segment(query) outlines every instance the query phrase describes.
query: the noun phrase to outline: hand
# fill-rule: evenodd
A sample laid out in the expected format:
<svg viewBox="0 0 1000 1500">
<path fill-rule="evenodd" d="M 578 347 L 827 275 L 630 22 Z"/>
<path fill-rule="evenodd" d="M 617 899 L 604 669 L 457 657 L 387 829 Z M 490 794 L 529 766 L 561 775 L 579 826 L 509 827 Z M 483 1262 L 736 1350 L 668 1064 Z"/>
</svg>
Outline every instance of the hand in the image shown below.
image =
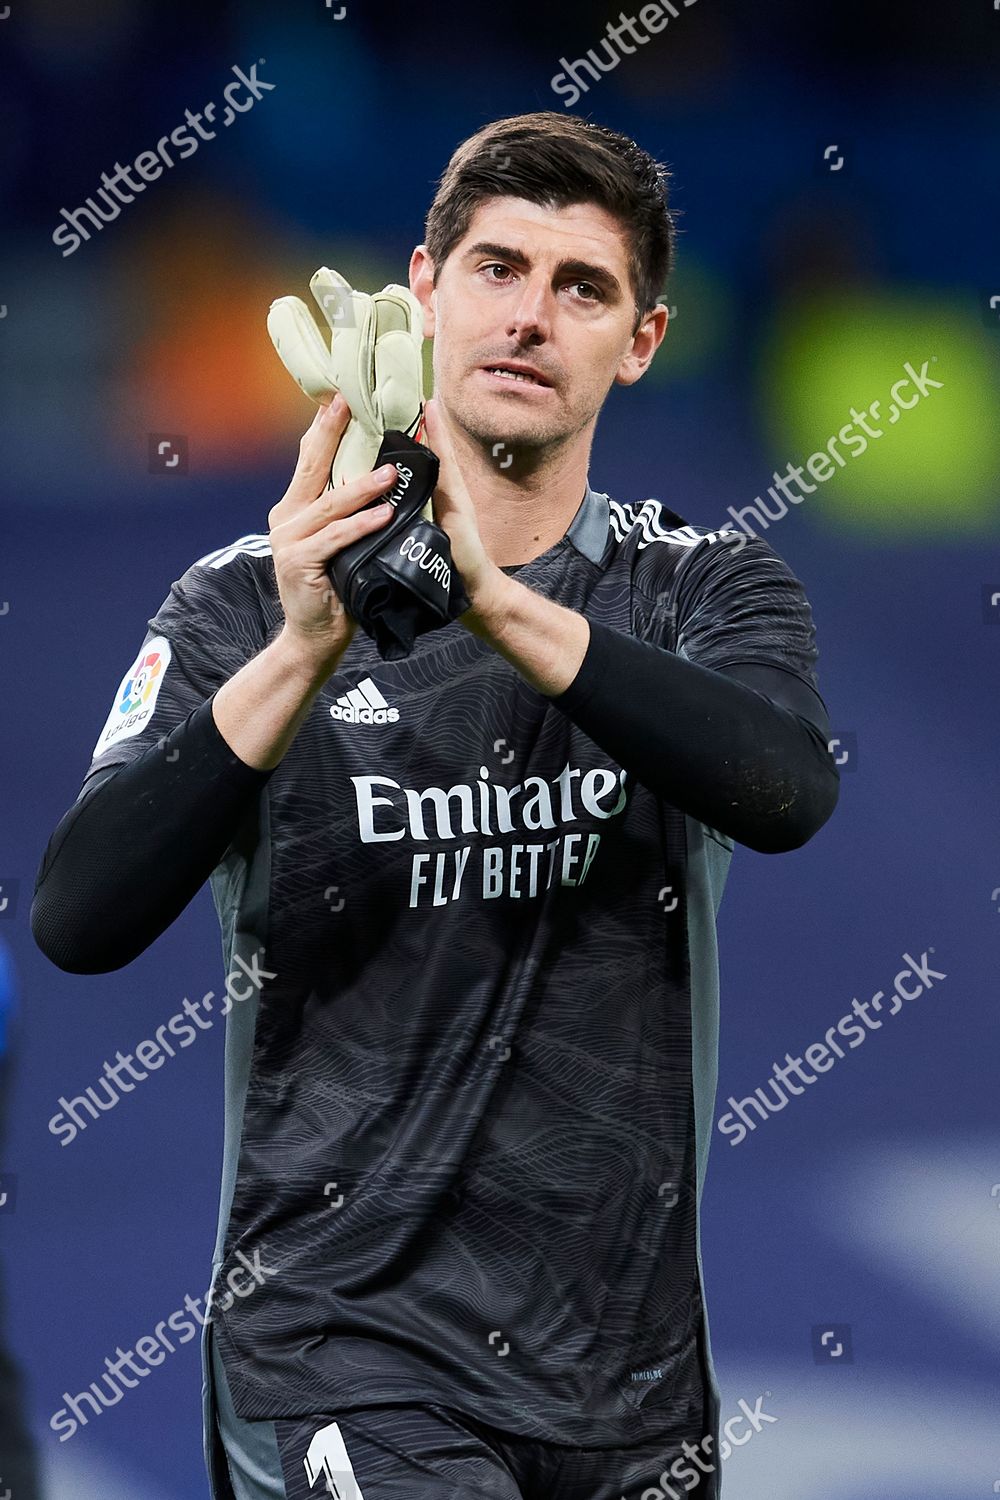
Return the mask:
<svg viewBox="0 0 1000 1500">
<path fill-rule="evenodd" d="M 458 618 L 471 630 L 476 619 L 484 616 L 490 603 L 508 580 L 486 552 L 480 535 L 475 507 L 458 466 L 453 446 L 435 397 L 427 402 L 424 412 L 424 439 L 440 463 L 439 479 L 433 495 L 434 520 L 448 535 L 453 563 L 462 580 L 473 607 Z"/>
<path fill-rule="evenodd" d="M 389 464 L 387 474 L 368 473 L 332 488 L 328 486 L 332 464 L 352 413 L 340 394 L 327 405 L 321 405 L 301 441 L 298 461 L 288 490 L 268 514 L 269 535 L 279 595 L 285 616 L 285 633 L 331 672 L 351 641 L 357 625 L 347 613 L 327 573 L 328 563 L 341 549 L 384 526 L 392 514 L 391 505 L 363 509 L 373 499 L 387 493 L 398 478 L 396 468 Z"/>
</svg>

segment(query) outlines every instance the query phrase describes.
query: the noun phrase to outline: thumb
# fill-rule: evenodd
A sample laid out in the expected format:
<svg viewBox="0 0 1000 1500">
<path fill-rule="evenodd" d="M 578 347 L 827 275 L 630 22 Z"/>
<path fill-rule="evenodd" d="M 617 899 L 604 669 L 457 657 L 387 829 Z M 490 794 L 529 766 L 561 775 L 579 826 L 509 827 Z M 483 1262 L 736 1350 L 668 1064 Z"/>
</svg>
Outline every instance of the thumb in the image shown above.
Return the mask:
<svg viewBox="0 0 1000 1500">
<path fill-rule="evenodd" d="M 454 449 L 443 416 L 434 397 L 425 406 L 425 426 L 427 443 L 439 461 L 439 472 L 436 490 L 440 495 L 448 496 L 455 467 Z"/>
<path fill-rule="evenodd" d="M 433 447 L 431 437 L 436 418 L 436 412 L 434 408 L 434 397 L 425 400 L 422 414 L 420 439 Z"/>
<path fill-rule="evenodd" d="M 424 409 L 424 422 L 426 435 L 429 445 L 440 459 L 453 457 L 453 450 L 450 438 L 436 397 L 432 397 L 427 402 Z"/>
</svg>

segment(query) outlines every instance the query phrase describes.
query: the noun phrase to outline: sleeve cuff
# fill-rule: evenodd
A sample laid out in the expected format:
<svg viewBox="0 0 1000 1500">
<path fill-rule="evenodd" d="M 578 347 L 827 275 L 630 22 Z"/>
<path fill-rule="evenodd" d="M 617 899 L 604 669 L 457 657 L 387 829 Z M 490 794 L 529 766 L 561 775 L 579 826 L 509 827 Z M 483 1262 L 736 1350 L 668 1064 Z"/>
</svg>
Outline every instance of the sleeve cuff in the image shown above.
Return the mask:
<svg viewBox="0 0 1000 1500">
<path fill-rule="evenodd" d="M 232 786 L 259 786 L 264 784 L 276 768 L 255 768 L 244 762 L 228 744 L 215 722 L 212 708 L 215 693 L 167 736 L 166 744 L 172 749 L 174 740 L 178 740 L 177 749 L 182 748 L 198 767 L 200 774 L 222 776 Z"/>
<path fill-rule="evenodd" d="M 613 628 L 589 619 L 590 635 L 587 651 L 575 678 L 564 692 L 550 697 L 550 701 L 563 711 L 574 711 L 590 700 L 597 685 L 605 679 L 611 665 L 609 658 L 615 635 Z"/>
</svg>

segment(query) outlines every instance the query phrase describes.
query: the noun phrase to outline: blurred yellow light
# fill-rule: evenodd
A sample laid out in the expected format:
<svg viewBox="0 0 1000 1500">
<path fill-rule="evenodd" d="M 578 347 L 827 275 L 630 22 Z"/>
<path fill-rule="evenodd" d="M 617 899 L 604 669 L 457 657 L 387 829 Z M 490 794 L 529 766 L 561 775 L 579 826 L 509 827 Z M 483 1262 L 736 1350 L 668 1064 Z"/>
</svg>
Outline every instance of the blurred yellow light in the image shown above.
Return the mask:
<svg viewBox="0 0 1000 1500">
<path fill-rule="evenodd" d="M 870 438 L 866 451 L 851 456 L 803 502 L 841 525 L 875 533 L 976 531 L 995 524 L 1000 508 L 1000 430 L 995 409 L 1000 347 L 1000 326 L 994 335 L 983 324 L 973 296 L 960 303 L 931 288 L 922 295 L 850 288 L 802 297 L 778 315 L 772 340 L 761 358 L 761 395 L 769 445 L 779 472 L 789 462 L 800 464 L 820 450 L 852 419 L 851 407 L 883 434 Z M 904 363 L 940 382 L 891 423 L 892 386 L 905 377 Z M 904 400 L 913 400 L 912 384 L 901 391 Z M 881 404 L 877 415 L 866 415 L 875 401 Z"/>
</svg>

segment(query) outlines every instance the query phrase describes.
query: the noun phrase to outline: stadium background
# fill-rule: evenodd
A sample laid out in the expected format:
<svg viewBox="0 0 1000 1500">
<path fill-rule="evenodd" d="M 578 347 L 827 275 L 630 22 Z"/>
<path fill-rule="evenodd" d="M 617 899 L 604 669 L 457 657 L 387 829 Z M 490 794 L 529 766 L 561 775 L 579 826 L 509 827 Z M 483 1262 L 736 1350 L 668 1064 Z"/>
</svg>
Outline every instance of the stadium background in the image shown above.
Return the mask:
<svg viewBox="0 0 1000 1500">
<path fill-rule="evenodd" d="M 817 620 L 821 685 L 844 761 L 840 808 L 809 846 L 776 859 L 737 848 L 720 919 L 723 1012 L 718 1113 L 765 1082 L 775 1061 L 802 1050 L 925 949 L 946 976 L 735 1148 L 716 1130 L 702 1215 L 708 1302 L 725 1418 L 743 1397 L 779 1417 L 724 1465 L 730 1500 L 962 1500 L 999 1491 L 1000 1190 L 995 954 L 1000 925 L 996 808 L 1000 300 L 997 73 L 1000 14 L 985 0 L 932 8 L 833 0 L 745 7 L 699 0 L 584 94 L 575 111 L 628 132 L 672 167 L 680 230 L 671 330 L 648 376 L 633 390 L 614 389 L 598 427 L 590 478 L 621 501 L 655 495 L 695 524 L 714 526 L 764 493 L 774 470 L 802 462 L 914 364 L 943 383 L 764 534 L 803 580 Z M 619 12 L 603 4 L 409 7 L 301 0 L 213 7 L 13 0 L 0 26 L 0 412 L 3 512 L 0 587 L 4 815 L 0 878 L 10 1098 L 0 1168 L 17 1190 L 0 1209 L 7 1339 L 22 1369 L 47 1499 L 187 1500 L 203 1493 L 197 1343 L 190 1342 L 65 1445 L 47 1429 L 51 1413 L 207 1281 L 219 1189 L 223 1034 L 209 1031 L 64 1148 L 46 1126 L 60 1095 L 80 1094 L 104 1064 L 223 978 L 216 919 L 207 888 L 162 940 L 121 973 L 63 976 L 34 948 L 27 923 L 33 879 L 48 834 L 76 794 L 117 685 L 168 587 L 198 555 L 265 526 L 312 410 L 277 362 L 264 328 L 267 305 L 327 262 L 371 290 L 405 275 L 435 180 L 457 142 L 491 117 L 563 105 L 550 79 L 600 41 Z M 61 210 L 80 206 L 117 162 L 130 162 L 255 63 L 273 89 L 66 258 L 51 241 Z M 187 441 L 187 465 L 150 472 L 150 433 Z"/>
</svg>

